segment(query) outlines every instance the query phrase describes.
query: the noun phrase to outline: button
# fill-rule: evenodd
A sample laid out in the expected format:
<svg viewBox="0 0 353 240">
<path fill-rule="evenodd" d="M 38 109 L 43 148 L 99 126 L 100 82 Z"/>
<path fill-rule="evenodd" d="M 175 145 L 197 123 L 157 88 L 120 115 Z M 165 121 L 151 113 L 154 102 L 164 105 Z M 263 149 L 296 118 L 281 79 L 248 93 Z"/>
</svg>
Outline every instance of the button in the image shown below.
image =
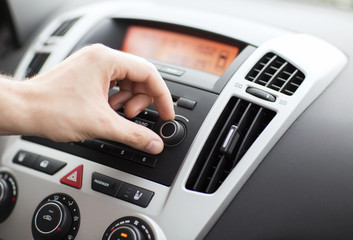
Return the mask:
<svg viewBox="0 0 353 240">
<path fill-rule="evenodd" d="M 52 175 L 54 174 L 66 165 L 67 163 L 49 158 L 41 156 L 39 156 L 39 157 L 35 163 L 33 168 L 42 172 Z"/>
<path fill-rule="evenodd" d="M 166 73 L 173 75 L 179 76 L 183 75 L 185 71 L 173 68 L 160 65 L 155 64 L 156 67 L 158 71 Z"/>
<path fill-rule="evenodd" d="M 113 148 L 113 146 L 104 142 L 97 140 L 93 140 L 92 144 L 91 142 L 91 147 L 95 148 L 96 149 L 107 153 L 111 153 Z"/>
<path fill-rule="evenodd" d="M 84 165 L 81 165 L 75 168 L 75 169 L 71 171 L 63 177 L 61 178 L 60 182 L 62 183 L 78 189 L 79 189 L 83 186 L 82 185 L 83 166 Z"/>
<path fill-rule="evenodd" d="M 177 106 L 185 108 L 192 110 L 193 110 L 197 102 L 193 100 L 188 99 L 181 97 L 180 97 L 177 102 Z"/>
<path fill-rule="evenodd" d="M 155 124 L 155 122 L 153 122 L 139 118 L 134 118 L 130 120 L 134 122 L 137 124 L 141 125 L 150 129 L 154 129 L 153 128 Z"/>
<path fill-rule="evenodd" d="M 122 182 L 120 181 L 101 174 L 94 172 L 92 175 L 92 181 L 91 186 L 93 190 L 109 195 L 115 197 L 122 184 Z"/>
<path fill-rule="evenodd" d="M 146 109 L 142 111 L 137 115 L 137 118 L 139 118 L 154 122 L 157 122 L 159 118 L 158 112 L 148 109 Z"/>
<path fill-rule="evenodd" d="M 252 95 L 260 98 L 271 102 L 275 102 L 276 101 L 276 97 L 273 95 L 267 92 L 256 88 L 250 87 L 246 89 L 246 92 Z"/>
<path fill-rule="evenodd" d="M 121 157 L 127 160 L 131 160 L 133 157 L 134 153 L 128 150 L 118 147 L 114 146 L 112 149 L 112 154 L 116 156 Z"/>
<path fill-rule="evenodd" d="M 23 151 L 19 151 L 16 155 L 13 160 L 13 162 L 19 164 L 32 168 L 34 167 L 34 163 L 37 159 L 39 156 L 35 154 L 29 152 Z"/>
<path fill-rule="evenodd" d="M 92 147 L 94 139 L 93 141 L 93 139 L 89 139 L 87 140 L 83 140 L 79 142 L 76 142 L 76 144 L 81 145 L 87 147 Z"/>
<path fill-rule="evenodd" d="M 143 155 L 141 154 L 137 154 L 138 153 L 134 154 L 134 155 L 132 160 L 139 163 L 149 167 L 154 167 L 156 163 L 157 159 L 156 157 Z"/>
<path fill-rule="evenodd" d="M 118 193 L 117 198 L 138 205 L 142 207 L 147 207 L 152 198 L 154 194 L 154 192 L 126 183 L 123 183 Z"/>
</svg>

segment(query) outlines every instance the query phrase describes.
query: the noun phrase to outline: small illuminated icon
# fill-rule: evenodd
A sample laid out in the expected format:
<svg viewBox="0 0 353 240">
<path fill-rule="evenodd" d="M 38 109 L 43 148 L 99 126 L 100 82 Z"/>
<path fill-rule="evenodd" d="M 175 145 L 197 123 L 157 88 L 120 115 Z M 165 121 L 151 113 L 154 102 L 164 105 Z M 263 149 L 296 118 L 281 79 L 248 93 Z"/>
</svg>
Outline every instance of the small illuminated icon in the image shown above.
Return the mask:
<svg viewBox="0 0 353 240">
<path fill-rule="evenodd" d="M 128 236 L 129 235 L 125 233 L 121 233 L 121 235 L 120 236 L 124 238 L 127 238 Z"/>
<path fill-rule="evenodd" d="M 44 214 L 43 219 L 48 221 L 52 221 L 52 217 L 49 215 L 45 215 Z"/>
<path fill-rule="evenodd" d="M 143 157 L 142 160 L 144 162 L 148 159 L 145 157 Z"/>
<path fill-rule="evenodd" d="M 72 235 L 68 235 L 67 238 L 68 240 L 72 240 L 73 238 L 73 236 Z"/>
<path fill-rule="evenodd" d="M 79 216 L 74 216 L 73 219 L 74 221 L 78 221 L 79 220 Z"/>
<path fill-rule="evenodd" d="M 41 160 L 40 167 L 44 168 L 47 168 L 49 164 L 49 161 L 47 160 L 43 160 L 42 162 Z"/>
<path fill-rule="evenodd" d="M 22 152 L 19 154 L 18 160 L 19 162 L 23 162 L 26 156 L 26 153 Z"/>
<path fill-rule="evenodd" d="M 142 197 L 143 193 L 141 192 L 139 192 L 139 190 L 135 193 L 134 198 L 134 200 L 138 200 Z"/>
<path fill-rule="evenodd" d="M 58 200 L 59 198 L 58 194 L 57 196 L 56 194 L 54 197 L 54 200 Z"/>
<path fill-rule="evenodd" d="M 73 205 L 74 201 L 70 201 L 72 202 L 68 201 L 68 205 L 70 206 Z"/>
</svg>

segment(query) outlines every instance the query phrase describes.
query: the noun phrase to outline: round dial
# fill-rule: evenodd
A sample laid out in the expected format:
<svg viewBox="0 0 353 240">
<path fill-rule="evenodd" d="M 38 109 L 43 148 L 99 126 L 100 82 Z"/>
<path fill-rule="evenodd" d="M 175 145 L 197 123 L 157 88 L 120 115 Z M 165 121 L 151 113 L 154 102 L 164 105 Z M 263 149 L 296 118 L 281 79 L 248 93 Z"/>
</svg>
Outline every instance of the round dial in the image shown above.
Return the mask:
<svg viewBox="0 0 353 240">
<path fill-rule="evenodd" d="M 161 127 L 160 130 L 160 135 L 166 146 L 173 146 L 177 145 L 183 141 L 185 137 L 186 133 L 186 127 L 180 122 L 176 120 L 166 121 Z"/>
<path fill-rule="evenodd" d="M 75 201 L 69 196 L 65 194 L 54 194 L 49 196 L 44 200 L 40 203 L 35 212 L 32 221 L 32 234 L 35 240 L 42 240 L 46 239 L 59 240 L 70 240 L 74 239 L 78 231 L 80 220 L 80 215 L 78 207 Z"/>
<path fill-rule="evenodd" d="M 119 239 L 124 240 L 153 240 L 154 236 L 152 230 L 146 222 L 138 218 L 134 217 L 125 217 L 119 219 L 115 221 L 108 227 L 103 236 L 103 240 L 115 240 Z"/>
<path fill-rule="evenodd" d="M 9 216 L 13 209 L 15 205 L 17 198 L 17 185 L 15 180 L 13 176 L 10 174 L 6 172 L 0 172 L 0 223 L 2 222 Z"/>
</svg>

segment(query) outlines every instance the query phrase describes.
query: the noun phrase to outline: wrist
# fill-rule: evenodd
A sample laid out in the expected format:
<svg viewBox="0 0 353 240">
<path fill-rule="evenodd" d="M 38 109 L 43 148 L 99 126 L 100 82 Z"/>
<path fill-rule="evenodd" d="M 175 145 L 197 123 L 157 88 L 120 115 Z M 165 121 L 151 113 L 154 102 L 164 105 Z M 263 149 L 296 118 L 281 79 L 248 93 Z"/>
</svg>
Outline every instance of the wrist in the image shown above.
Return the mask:
<svg viewBox="0 0 353 240">
<path fill-rule="evenodd" d="M 0 110 L 2 117 L 0 124 L 0 135 L 6 135 L 21 134 L 24 125 L 23 120 L 24 115 L 23 114 L 24 106 L 25 102 L 20 89 L 20 82 L 14 81 L 7 78 L 1 76 L 0 79 L 1 92 L 0 101 Z"/>
</svg>

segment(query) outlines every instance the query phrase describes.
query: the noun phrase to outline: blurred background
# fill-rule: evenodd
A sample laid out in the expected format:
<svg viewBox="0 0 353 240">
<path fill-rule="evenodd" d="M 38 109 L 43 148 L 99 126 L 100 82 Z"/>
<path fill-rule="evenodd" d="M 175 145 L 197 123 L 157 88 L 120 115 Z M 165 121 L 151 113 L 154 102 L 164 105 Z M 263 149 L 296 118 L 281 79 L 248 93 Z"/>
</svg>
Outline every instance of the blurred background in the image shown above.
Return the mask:
<svg viewBox="0 0 353 240">
<path fill-rule="evenodd" d="M 45 24 L 49 20 L 61 12 L 74 7 L 89 3 L 95 2 L 100 0 L 77 0 L 73 1 L 63 0 L 0 0 L 0 73 L 12 75 L 23 53 L 30 41 L 39 31 Z M 353 0 L 220 0 L 216 1 L 210 0 L 197 0 L 193 1 L 185 0 L 174 1 L 166 0 L 150 0 L 159 4 L 180 5 L 187 4 L 189 8 L 211 9 L 215 12 L 232 15 L 235 11 L 238 16 L 254 20 L 258 20 L 264 23 L 275 25 L 293 30 L 297 29 L 298 25 L 309 25 L 300 28 L 305 32 L 305 28 L 309 28 L 311 24 L 300 22 L 300 15 L 290 23 L 286 22 L 286 27 L 277 19 L 281 19 L 281 13 L 277 16 L 268 16 L 264 9 L 269 8 L 283 7 L 283 5 L 288 5 L 288 9 L 295 8 L 296 14 L 302 10 L 298 8 L 298 1 L 303 7 L 303 16 L 307 17 L 310 11 L 342 11 L 342 14 L 352 13 L 353 7 Z M 229 1 L 236 2 L 240 9 L 225 9 L 224 6 Z M 252 10 L 253 15 L 249 16 L 246 15 L 255 3 L 264 6 Z M 317 28 L 317 20 L 313 25 Z M 335 27 L 333 26 L 322 26 L 324 27 Z M 307 31 L 311 32 L 312 28 Z"/>
</svg>

